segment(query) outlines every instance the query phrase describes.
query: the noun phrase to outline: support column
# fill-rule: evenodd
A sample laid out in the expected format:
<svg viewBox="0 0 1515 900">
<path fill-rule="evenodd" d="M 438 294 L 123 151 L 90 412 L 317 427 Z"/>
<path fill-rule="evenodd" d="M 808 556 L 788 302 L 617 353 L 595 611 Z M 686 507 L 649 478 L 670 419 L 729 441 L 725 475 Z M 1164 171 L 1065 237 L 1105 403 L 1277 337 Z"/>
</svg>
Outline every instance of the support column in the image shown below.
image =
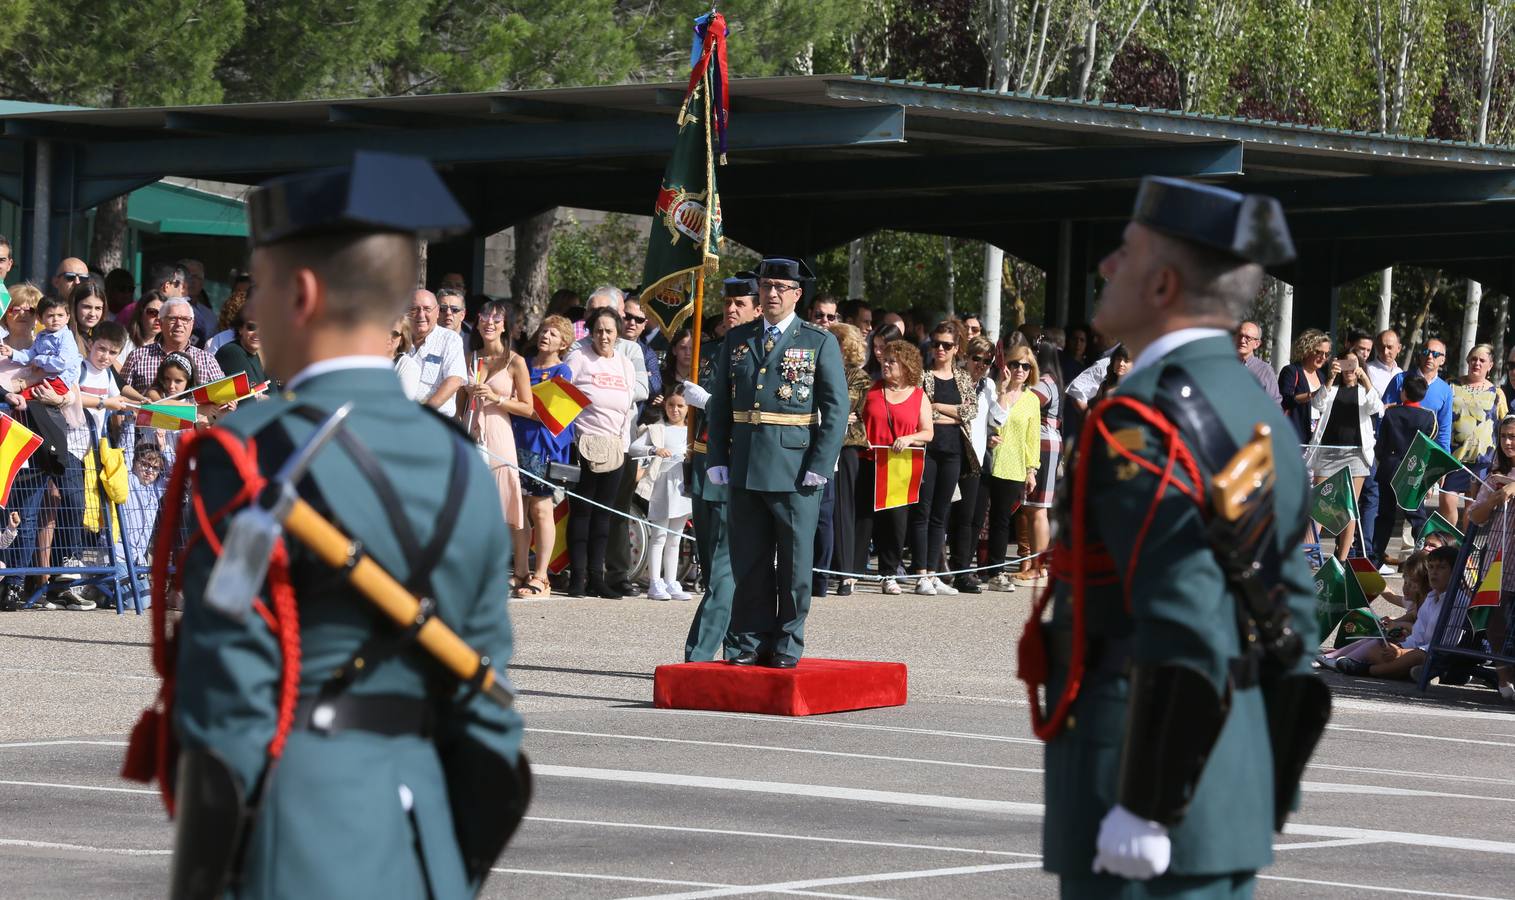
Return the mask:
<svg viewBox="0 0 1515 900">
<path fill-rule="evenodd" d="M 947 318 L 957 318 L 955 302 L 954 242 L 952 237 L 948 236 L 943 238 L 944 244 L 944 260 L 946 269 L 945 284 L 945 310 Z"/>
<path fill-rule="evenodd" d="M 1274 326 L 1275 353 L 1272 363 L 1275 370 L 1279 371 L 1288 364 L 1293 340 L 1293 312 L 1294 290 L 1293 286 L 1282 281 L 1276 281 L 1274 287 L 1276 312 Z"/>
<path fill-rule="evenodd" d="M 861 299 L 866 297 L 865 276 L 865 250 L 863 238 L 858 238 L 848 243 L 848 280 L 847 299 Z"/>
<path fill-rule="evenodd" d="M 1376 326 L 1376 333 L 1381 333 L 1391 327 L 1392 313 L 1393 266 L 1382 269 L 1381 280 Z"/>
<path fill-rule="evenodd" d="M 984 334 L 992 340 L 998 340 L 1001 332 L 1001 323 L 1003 267 L 1003 250 L 991 244 L 986 244 L 984 258 L 984 294 L 981 308 L 983 313 L 982 324 Z"/>
<path fill-rule="evenodd" d="M 1069 303 L 1072 278 L 1073 234 L 1073 224 L 1071 220 L 1061 220 L 1058 227 L 1057 269 L 1055 283 L 1055 294 L 1052 298 L 1051 308 L 1045 311 L 1043 324 L 1066 328 L 1068 324 Z"/>
<path fill-rule="evenodd" d="M 33 188 L 29 229 L 26 235 L 26 243 L 28 254 L 27 277 L 40 283 L 45 283 L 49 273 L 50 245 L 52 231 L 51 212 L 53 203 L 52 190 L 52 146 L 50 141 L 38 140 L 33 143 L 32 167 L 29 175 Z"/>
<path fill-rule="evenodd" d="M 1461 375 L 1467 375 L 1467 357 L 1477 343 L 1479 318 L 1482 296 L 1482 286 L 1479 282 L 1469 279 L 1467 283 L 1466 290 L 1460 351 L 1457 360 L 1457 372 Z"/>
</svg>

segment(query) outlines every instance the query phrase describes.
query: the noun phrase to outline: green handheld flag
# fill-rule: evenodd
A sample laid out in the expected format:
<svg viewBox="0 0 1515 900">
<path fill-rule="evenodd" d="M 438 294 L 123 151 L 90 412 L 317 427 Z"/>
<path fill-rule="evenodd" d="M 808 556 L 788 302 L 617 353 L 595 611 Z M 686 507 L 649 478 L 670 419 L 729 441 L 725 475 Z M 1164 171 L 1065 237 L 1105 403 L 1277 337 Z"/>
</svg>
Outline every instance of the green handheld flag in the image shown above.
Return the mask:
<svg viewBox="0 0 1515 900">
<path fill-rule="evenodd" d="M 1438 444 L 1422 432 L 1418 432 L 1412 445 L 1392 477 L 1391 483 L 1399 508 L 1406 511 L 1414 511 L 1420 507 L 1428 490 L 1445 475 L 1462 468 L 1462 464 Z"/>
<path fill-rule="evenodd" d="M 722 235 L 720 205 L 715 175 L 716 152 L 712 145 L 713 133 L 724 139 L 724 56 L 725 22 L 718 12 L 697 22 L 695 59 L 689 87 L 678 115 L 678 134 L 655 203 L 643 273 L 641 299 L 645 310 L 667 336 L 675 334 L 692 312 L 692 279 L 718 270 Z M 710 65 L 711 46 L 721 64 Z"/>
<path fill-rule="evenodd" d="M 1432 512 L 1422 527 L 1417 537 L 1417 542 L 1423 544 L 1430 535 L 1439 533 L 1447 535 L 1453 543 L 1461 544 L 1465 535 L 1437 512 Z"/>
<path fill-rule="evenodd" d="M 1358 517 L 1358 510 L 1349 468 L 1343 467 L 1333 475 L 1316 486 L 1312 491 L 1310 515 L 1324 530 L 1333 535 L 1338 535 Z"/>
<path fill-rule="evenodd" d="M 1352 642 L 1367 638 L 1387 639 L 1379 620 L 1368 608 L 1354 608 L 1346 611 L 1341 621 L 1336 643 L 1338 648 Z"/>
<path fill-rule="evenodd" d="M 1324 565 L 1315 573 L 1314 582 L 1317 605 L 1316 609 L 1321 638 L 1331 633 L 1346 614 L 1348 610 L 1368 606 L 1368 602 L 1357 579 L 1334 557 L 1329 557 Z"/>
</svg>

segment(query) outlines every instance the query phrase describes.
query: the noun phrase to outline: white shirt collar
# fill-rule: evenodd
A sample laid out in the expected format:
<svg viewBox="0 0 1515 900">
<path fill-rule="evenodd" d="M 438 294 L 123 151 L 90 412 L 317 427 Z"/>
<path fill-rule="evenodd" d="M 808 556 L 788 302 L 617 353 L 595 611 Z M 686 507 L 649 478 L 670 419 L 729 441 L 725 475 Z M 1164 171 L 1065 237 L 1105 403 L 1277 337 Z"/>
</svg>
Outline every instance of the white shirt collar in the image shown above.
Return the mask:
<svg viewBox="0 0 1515 900">
<path fill-rule="evenodd" d="M 1144 367 L 1152 365 L 1168 354 L 1189 343 L 1213 337 L 1227 337 L 1229 333 L 1224 330 L 1210 327 L 1181 328 L 1164 334 L 1147 346 L 1133 361 L 1128 374 L 1133 374 Z"/>
<path fill-rule="evenodd" d="M 763 332 L 765 335 L 770 327 L 777 327 L 781 336 L 785 334 L 791 325 L 797 318 L 796 313 L 792 312 L 775 325 L 771 326 L 765 318 L 762 319 Z"/>
<path fill-rule="evenodd" d="M 337 371 L 355 369 L 393 369 L 393 363 L 384 357 L 375 355 L 348 355 L 319 360 L 308 365 L 286 382 L 285 389 L 292 391 L 302 383 L 315 377 Z"/>
</svg>

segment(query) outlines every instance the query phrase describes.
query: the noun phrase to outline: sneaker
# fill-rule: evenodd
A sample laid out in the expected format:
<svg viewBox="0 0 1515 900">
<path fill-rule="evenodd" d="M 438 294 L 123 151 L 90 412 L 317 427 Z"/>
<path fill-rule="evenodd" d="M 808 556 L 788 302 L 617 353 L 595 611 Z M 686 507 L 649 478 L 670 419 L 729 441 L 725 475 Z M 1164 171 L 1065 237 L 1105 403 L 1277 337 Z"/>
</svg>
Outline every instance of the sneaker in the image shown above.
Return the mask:
<svg viewBox="0 0 1515 900">
<path fill-rule="evenodd" d="M 847 578 L 841 581 L 836 591 L 836 596 L 841 597 L 851 596 L 857 579 Z"/>
<path fill-rule="evenodd" d="M 915 593 L 918 595 L 933 596 L 937 595 L 934 579 L 928 575 L 924 575 L 917 578 Z"/>
<path fill-rule="evenodd" d="M 890 595 L 898 595 L 902 592 L 900 586 L 895 578 L 885 578 L 882 583 L 881 588 L 882 593 Z"/>
<path fill-rule="evenodd" d="M 1001 592 L 1014 592 L 1016 588 L 1014 581 L 1010 576 L 1004 573 L 999 573 L 991 578 L 988 583 L 988 589 Z"/>
<path fill-rule="evenodd" d="M 666 588 L 669 595 L 673 600 L 684 601 L 688 601 L 692 599 L 691 595 L 683 589 L 677 580 L 666 582 Z"/>
<path fill-rule="evenodd" d="M 1370 671 L 1370 665 L 1364 661 L 1349 657 L 1343 657 L 1336 660 L 1336 670 L 1345 675 L 1361 677 L 1368 676 Z"/>
<path fill-rule="evenodd" d="M 1398 570 L 1386 563 L 1377 568 L 1378 575 L 1389 576 L 1398 574 Z"/>
<path fill-rule="evenodd" d="M 933 576 L 932 580 L 937 594 L 945 595 L 955 595 L 959 594 L 959 590 L 939 577 Z"/>
<path fill-rule="evenodd" d="M 1337 659 L 1330 657 L 1325 654 L 1319 654 L 1315 659 L 1315 663 L 1318 667 L 1334 670 L 1337 668 Z"/>
<path fill-rule="evenodd" d="M 654 579 L 650 584 L 647 593 L 648 598 L 653 600 L 666 601 L 672 599 L 672 595 L 666 582 L 662 579 Z"/>
<path fill-rule="evenodd" d="M 86 597 L 80 589 L 75 586 L 64 591 L 61 596 L 64 601 L 65 608 L 74 611 L 87 611 L 94 610 L 98 607 L 95 601 Z"/>
<path fill-rule="evenodd" d="M 66 557 L 60 565 L 65 568 L 79 568 L 85 565 L 78 557 Z M 82 576 L 76 573 L 65 573 L 52 576 L 55 581 L 71 581 L 80 579 Z"/>
</svg>

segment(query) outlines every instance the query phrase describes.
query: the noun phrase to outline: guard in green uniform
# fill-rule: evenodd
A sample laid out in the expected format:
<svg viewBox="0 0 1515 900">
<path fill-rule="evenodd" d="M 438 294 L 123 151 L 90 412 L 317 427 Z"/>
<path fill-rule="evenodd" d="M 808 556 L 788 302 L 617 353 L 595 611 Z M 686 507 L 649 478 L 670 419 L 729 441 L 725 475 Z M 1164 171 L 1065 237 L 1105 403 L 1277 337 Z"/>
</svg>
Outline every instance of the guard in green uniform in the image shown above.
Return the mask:
<svg viewBox="0 0 1515 900">
<path fill-rule="evenodd" d="M 696 411 L 690 430 L 699 437 L 692 442 L 685 481 L 691 496 L 698 556 L 708 584 L 690 626 L 685 648 L 685 661 L 709 661 L 724 646 L 727 659 L 739 653 L 728 637 L 735 583 L 731 573 L 730 548 L 725 517 L 728 486 L 711 483 L 706 476 L 706 447 L 709 439 L 705 413 L 715 362 L 723 346 L 723 337 L 713 336 L 702 345 L 700 356 L 699 386 L 686 381 L 685 399 Z M 725 331 L 751 321 L 757 316 L 757 278 L 753 272 L 741 272 L 723 282 Z"/>
<path fill-rule="evenodd" d="M 733 664 L 794 668 L 803 651 L 803 628 L 811 597 L 812 560 L 822 486 L 835 469 L 847 423 L 848 398 L 839 345 L 827 330 L 800 320 L 794 310 L 814 276 L 802 261 L 768 257 L 757 270 L 761 319 L 728 331 L 713 374 L 708 414 L 708 478 L 714 485 L 730 484 L 726 513 L 729 529 L 741 528 L 741 538 L 731 542 L 731 566 L 737 584 L 730 631 L 741 652 L 730 660 Z"/>
<path fill-rule="evenodd" d="M 1310 573 L 1297 546 L 1305 524 L 1307 477 L 1290 425 L 1237 360 L 1230 334 L 1257 292 L 1264 266 L 1289 262 L 1294 250 L 1277 201 L 1170 179 L 1145 179 L 1121 245 L 1100 264 L 1106 281 L 1093 324 L 1134 353 L 1134 364 L 1113 397 L 1090 412 L 1059 501 L 1060 537 L 1054 556 L 1054 583 L 1038 602 L 1021 645 L 1021 673 L 1033 690 L 1033 727 L 1046 744 L 1044 867 L 1060 876 L 1064 898 L 1231 898 L 1251 896 L 1256 871 L 1270 862 L 1272 837 L 1295 800 L 1298 780 L 1329 715 L 1329 693 L 1308 667 L 1316 646 Z M 1053 607 L 1050 623 L 1041 620 L 1049 596 Z"/>
<path fill-rule="evenodd" d="M 460 637 L 504 672 L 513 646 L 507 610 L 512 541 L 488 472 L 472 445 L 449 423 L 405 398 L 387 352 L 390 329 L 409 304 L 416 282 L 416 238 L 466 232 L 468 218 L 424 159 L 360 152 L 350 167 L 282 177 L 254 191 L 249 200 L 254 284 L 247 317 L 260 323 L 266 369 L 288 387 L 285 395 L 239 408 L 219 425 L 233 440 L 199 440 L 183 577 L 184 615 L 179 627 L 174 722 L 180 740 L 173 898 L 474 897 L 523 812 L 526 785 L 520 716 L 454 678 L 352 587 L 345 577 L 287 536 L 287 567 L 275 560 L 256 614 L 229 616 L 204 596 L 230 516 L 250 499 L 241 489 L 248 473 L 271 477 L 329 413 L 350 402 L 344 429 L 321 451 L 298 486 L 299 495 L 357 542 L 356 547 L 400 581 Z M 208 521 L 193 510 L 228 513 Z"/>
</svg>

